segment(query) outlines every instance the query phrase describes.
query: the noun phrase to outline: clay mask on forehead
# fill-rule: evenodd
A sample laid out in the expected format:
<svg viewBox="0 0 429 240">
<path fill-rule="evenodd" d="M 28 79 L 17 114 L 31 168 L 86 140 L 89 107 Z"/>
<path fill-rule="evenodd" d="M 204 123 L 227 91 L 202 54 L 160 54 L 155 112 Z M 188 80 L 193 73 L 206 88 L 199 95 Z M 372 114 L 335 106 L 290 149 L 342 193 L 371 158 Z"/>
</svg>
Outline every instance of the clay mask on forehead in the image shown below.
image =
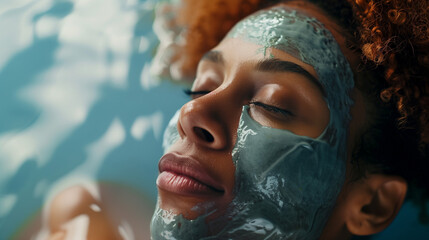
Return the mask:
<svg viewBox="0 0 429 240">
<path fill-rule="evenodd" d="M 274 48 L 281 50 L 313 66 L 326 93 L 326 99 L 330 112 L 330 121 L 322 134 L 316 139 L 297 135 L 287 130 L 275 129 L 261 125 L 251 118 L 248 112 L 249 107 L 244 105 L 237 132 L 237 141 L 233 150 L 232 158 L 236 168 L 235 177 L 235 196 L 225 216 L 209 222 L 205 222 L 206 214 L 194 220 L 187 220 L 180 216 L 173 216 L 160 208 L 156 210 L 151 226 L 153 239 L 318 239 L 331 213 L 340 190 L 344 182 L 346 161 L 346 136 L 349 120 L 349 110 L 352 102 L 348 94 L 353 86 L 353 76 L 349 66 L 338 45 L 328 30 L 315 19 L 283 7 L 278 7 L 268 10 L 260 11 L 238 23 L 226 37 L 240 39 L 260 45 L 263 49 Z M 164 147 L 168 147 L 176 139 L 177 133 L 175 126 L 178 120 L 173 118 L 172 124 L 166 131 Z M 213 236 L 207 236 L 208 229 L 222 229 Z"/>
</svg>

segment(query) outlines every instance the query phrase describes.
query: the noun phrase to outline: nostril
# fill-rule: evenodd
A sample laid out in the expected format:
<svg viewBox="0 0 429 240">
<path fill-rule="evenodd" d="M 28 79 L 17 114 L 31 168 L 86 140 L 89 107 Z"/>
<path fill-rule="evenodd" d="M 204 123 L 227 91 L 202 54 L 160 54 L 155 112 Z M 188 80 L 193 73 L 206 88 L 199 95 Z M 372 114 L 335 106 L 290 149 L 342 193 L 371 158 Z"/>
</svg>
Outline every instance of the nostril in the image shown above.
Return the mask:
<svg viewBox="0 0 429 240">
<path fill-rule="evenodd" d="M 202 128 L 196 127 L 193 128 L 193 129 L 196 135 L 201 139 L 207 142 L 213 142 L 214 140 L 214 138 L 212 134 L 206 130 Z"/>
</svg>

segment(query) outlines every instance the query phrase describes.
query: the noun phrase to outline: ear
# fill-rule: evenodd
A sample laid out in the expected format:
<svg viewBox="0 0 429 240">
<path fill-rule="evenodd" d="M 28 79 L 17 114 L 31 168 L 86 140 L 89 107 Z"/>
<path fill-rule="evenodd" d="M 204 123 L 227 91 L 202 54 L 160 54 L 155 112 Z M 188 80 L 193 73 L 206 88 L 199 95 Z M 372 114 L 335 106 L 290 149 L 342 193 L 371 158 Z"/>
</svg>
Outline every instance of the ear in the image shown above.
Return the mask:
<svg viewBox="0 0 429 240">
<path fill-rule="evenodd" d="M 349 232 L 354 235 L 369 235 L 377 233 L 385 229 L 393 220 L 395 218 L 401 207 L 405 198 L 407 190 L 407 183 L 403 178 L 396 176 L 392 176 L 380 174 L 371 174 L 366 177 L 355 182 L 349 184 L 346 204 L 347 206 L 345 221 L 346 226 Z"/>
</svg>

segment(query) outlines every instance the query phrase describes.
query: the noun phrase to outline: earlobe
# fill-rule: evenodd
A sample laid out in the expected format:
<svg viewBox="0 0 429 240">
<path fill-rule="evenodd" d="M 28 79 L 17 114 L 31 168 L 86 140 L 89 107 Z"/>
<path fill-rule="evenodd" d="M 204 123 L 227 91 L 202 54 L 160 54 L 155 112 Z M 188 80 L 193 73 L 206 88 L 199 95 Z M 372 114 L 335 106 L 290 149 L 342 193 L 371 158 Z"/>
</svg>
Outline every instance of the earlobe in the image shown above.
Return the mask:
<svg viewBox="0 0 429 240">
<path fill-rule="evenodd" d="M 403 178 L 396 176 L 392 176 L 380 174 L 370 174 L 370 175 L 358 181 L 351 184 L 347 198 L 348 209 L 346 215 L 346 225 L 350 233 L 354 235 L 369 235 L 377 233 L 383 230 L 393 221 L 400 209 L 405 198 L 407 190 L 407 183 Z"/>
</svg>

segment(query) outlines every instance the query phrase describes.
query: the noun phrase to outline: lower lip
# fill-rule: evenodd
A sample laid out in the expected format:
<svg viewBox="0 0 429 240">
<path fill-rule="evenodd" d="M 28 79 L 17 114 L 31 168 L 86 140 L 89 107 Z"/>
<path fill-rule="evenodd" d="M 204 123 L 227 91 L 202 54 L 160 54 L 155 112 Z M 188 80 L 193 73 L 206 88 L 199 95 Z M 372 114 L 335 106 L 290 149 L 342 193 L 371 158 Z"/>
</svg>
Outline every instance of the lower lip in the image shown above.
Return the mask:
<svg viewBox="0 0 429 240">
<path fill-rule="evenodd" d="M 160 173 L 157 179 L 157 183 L 158 187 L 164 190 L 181 195 L 188 196 L 203 196 L 222 195 L 222 192 L 216 190 L 192 178 L 172 172 L 165 171 Z"/>
</svg>

